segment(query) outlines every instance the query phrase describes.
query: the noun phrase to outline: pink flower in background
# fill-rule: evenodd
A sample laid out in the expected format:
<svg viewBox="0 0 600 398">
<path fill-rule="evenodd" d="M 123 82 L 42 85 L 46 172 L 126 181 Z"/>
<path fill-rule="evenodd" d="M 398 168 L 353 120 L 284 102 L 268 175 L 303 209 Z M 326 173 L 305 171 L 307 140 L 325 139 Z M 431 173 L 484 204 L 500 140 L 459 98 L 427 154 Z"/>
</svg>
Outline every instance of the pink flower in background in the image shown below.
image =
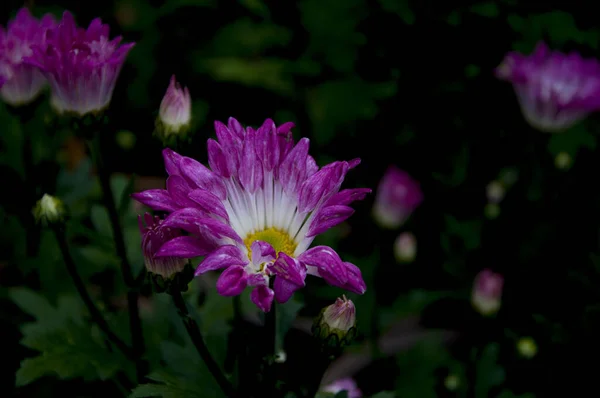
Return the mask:
<svg viewBox="0 0 600 398">
<path fill-rule="evenodd" d="M 362 398 L 363 395 L 361 390 L 358 387 L 353 378 L 347 377 L 338 380 L 322 388 L 322 391 L 331 393 L 336 394 L 343 391 L 347 391 L 348 398 Z"/>
<path fill-rule="evenodd" d="M 191 112 L 192 102 L 188 87 L 182 88 L 175 78 L 175 76 L 172 76 L 169 86 L 161 102 L 159 110 L 159 117 L 160 125 L 165 135 L 173 134 L 177 134 L 183 130 L 189 128 L 191 120 Z"/>
<path fill-rule="evenodd" d="M 523 115 L 527 122 L 535 128 L 547 132 L 557 132 L 565 130 L 584 118 L 590 113 L 600 109 L 600 63 L 594 59 L 584 59 L 577 53 L 564 54 L 557 51 L 552 51 L 541 41 L 536 47 L 532 54 L 526 56 L 516 52 L 511 52 L 506 55 L 501 65 L 496 68 L 495 73 L 498 78 L 512 83 L 520 104 Z"/>
<path fill-rule="evenodd" d="M 402 225 L 414 210 L 419 206 L 423 199 L 423 196 L 419 184 L 409 174 L 395 166 L 390 166 L 380 181 L 377 191 L 373 209 L 373 213 L 375 220 L 381 227 L 388 228 L 396 228 Z"/>
<path fill-rule="evenodd" d="M 0 25 L 0 95 L 4 101 L 13 106 L 24 105 L 34 100 L 40 93 L 46 84 L 46 79 L 37 67 L 25 63 L 24 59 L 33 54 L 32 46 L 36 46 L 45 52 L 46 44 L 46 36 L 48 29 L 52 28 L 57 24 L 52 14 L 46 14 L 40 19 L 33 17 L 27 8 L 21 8 L 13 19 L 8 22 L 6 30 Z"/>
<path fill-rule="evenodd" d="M 473 287 L 472 294 L 472 304 L 475 309 L 483 315 L 493 315 L 498 311 L 501 305 L 501 301 L 504 279 L 502 275 L 495 273 L 488 269 L 484 269 L 476 276 Z"/>
<path fill-rule="evenodd" d="M 397 261 L 404 263 L 408 263 L 414 261 L 417 251 L 417 243 L 416 238 L 413 233 L 407 232 L 402 232 L 396 239 L 394 245 L 394 254 Z"/>
<path fill-rule="evenodd" d="M 86 30 L 77 26 L 71 13 L 65 11 L 62 19 L 56 27 L 47 32 L 47 47 L 39 46 L 33 46 L 33 55 L 25 60 L 30 64 L 39 68 L 49 82 L 51 89 L 51 104 L 58 113 L 72 113 L 82 116 L 89 113 L 98 113 L 104 110 L 109 104 L 119 75 L 123 64 L 134 43 L 120 45 L 121 37 L 109 40 L 109 26 L 102 23 L 99 18 L 94 19 Z"/>
</svg>

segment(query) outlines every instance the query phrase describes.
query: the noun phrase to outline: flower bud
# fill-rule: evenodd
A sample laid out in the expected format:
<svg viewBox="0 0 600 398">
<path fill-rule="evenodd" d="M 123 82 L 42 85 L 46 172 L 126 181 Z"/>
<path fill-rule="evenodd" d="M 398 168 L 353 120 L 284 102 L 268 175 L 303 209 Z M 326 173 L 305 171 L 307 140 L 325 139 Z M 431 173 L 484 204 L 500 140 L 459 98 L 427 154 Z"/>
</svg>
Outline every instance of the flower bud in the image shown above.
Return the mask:
<svg viewBox="0 0 600 398">
<path fill-rule="evenodd" d="M 172 76 L 169 86 L 162 100 L 159 110 L 159 115 L 156 121 L 156 127 L 155 134 L 163 141 L 163 145 L 171 145 L 187 138 L 191 125 L 191 97 L 187 87 L 183 88 L 176 81 L 175 76 Z"/>
<path fill-rule="evenodd" d="M 397 238 L 394 245 L 394 251 L 395 257 L 398 262 L 405 263 L 409 263 L 415 260 L 417 249 L 417 242 L 415 237 L 412 233 L 408 232 L 402 232 Z"/>
<path fill-rule="evenodd" d="M 505 195 L 506 191 L 504 185 L 500 181 L 494 180 L 487 185 L 486 190 L 486 195 L 489 203 L 497 204 L 501 202 Z"/>
<path fill-rule="evenodd" d="M 160 217 L 151 215 L 147 213 L 143 217 L 138 215 L 138 220 L 140 231 L 142 235 L 142 248 L 146 269 L 156 292 L 163 292 L 172 288 L 182 291 L 186 291 L 188 284 L 193 277 L 193 268 L 190 266 L 186 266 L 187 262 L 186 258 L 170 257 L 157 257 L 155 256 L 162 245 L 168 241 L 181 235 L 179 230 L 162 226 L 163 221 Z"/>
<path fill-rule="evenodd" d="M 501 305 L 501 298 L 503 286 L 503 279 L 502 275 L 497 274 L 488 269 L 485 269 L 479 273 L 475 279 L 472 294 L 472 305 L 480 314 L 487 316 L 495 314 L 499 309 Z"/>
<path fill-rule="evenodd" d="M 355 326 L 356 320 L 356 311 L 353 302 L 342 295 L 342 298 L 338 298 L 335 303 L 324 308 L 314 322 L 312 327 L 313 335 L 320 339 L 327 347 L 334 348 L 340 348 L 351 343 L 356 334 L 356 330 Z"/>
<path fill-rule="evenodd" d="M 394 229 L 401 226 L 422 201 L 423 197 L 419 184 L 410 176 L 406 172 L 401 170 L 394 166 L 390 166 L 382 178 L 377 190 L 373 211 L 373 215 L 376 221 L 381 227 Z"/>
<path fill-rule="evenodd" d="M 34 209 L 33 212 L 36 222 L 41 223 L 44 225 L 55 225 L 63 222 L 66 214 L 66 211 L 64 205 L 61 200 L 53 196 L 46 194 L 44 194 L 42 198 L 38 200 Z"/>
<path fill-rule="evenodd" d="M 530 337 L 523 337 L 518 340 L 517 345 L 517 349 L 520 355 L 524 357 L 529 359 L 533 357 L 537 354 L 537 347 L 536 343 L 534 339 Z"/>
<path fill-rule="evenodd" d="M 339 379 L 321 389 L 322 392 L 336 394 L 343 391 L 347 391 L 347 398 L 360 398 L 363 396 L 362 392 L 358 387 L 355 381 L 349 377 Z"/>
</svg>

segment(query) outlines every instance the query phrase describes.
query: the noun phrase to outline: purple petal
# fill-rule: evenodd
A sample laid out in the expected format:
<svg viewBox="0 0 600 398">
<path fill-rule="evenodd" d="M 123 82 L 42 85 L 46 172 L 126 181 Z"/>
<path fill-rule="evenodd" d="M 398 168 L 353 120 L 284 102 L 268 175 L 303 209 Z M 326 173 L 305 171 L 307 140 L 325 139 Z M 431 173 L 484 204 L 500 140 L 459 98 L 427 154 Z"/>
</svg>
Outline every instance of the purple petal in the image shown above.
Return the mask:
<svg viewBox="0 0 600 398">
<path fill-rule="evenodd" d="M 324 206 L 335 205 L 348 205 L 355 201 L 363 200 L 367 194 L 371 193 L 372 190 L 368 188 L 357 188 L 355 189 L 346 189 L 339 192 L 328 199 Z"/>
<path fill-rule="evenodd" d="M 195 207 L 196 203 L 192 200 L 188 198 L 188 193 L 189 195 L 191 189 L 186 180 L 182 176 L 176 175 L 172 175 L 167 178 L 166 185 L 168 192 L 179 207 Z"/>
<path fill-rule="evenodd" d="M 218 142 L 212 139 L 209 139 L 207 144 L 208 154 L 208 159 L 209 165 L 212 171 L 221 176 L 225 178 L 229 178 L 231 176 L 231 172 L 228 167 L 226 156 L 223 151 L 222 148 Z"/>
<path fill-rule="evenodd" d="M 218 121 L 215 121 L 215 129 L 218 141 L 224 151 L 227 155 L 226 158 L 228 170 L 233 172 L 235 176 L 238 169 L 241 157 L 242 141 L 239 137 L 222 123 Z"/>
<path fill-rule="evenodd" d="M 205 255 L 215 249 L 214 247 L 208 243 L 201 240 L 193 236 L 180 236 L 170 240 L 163 244 L 155 255 L 155 257 L 169 257 L 188 258 L 192 258 Z"/>
<path fill-rule="evenodd" d="M 221 178 L 209 169 L 197 161 L 188 157 L 182 157 L 182 158 L 179 164 L 181 169 L 181 174 L 192 184 L 199 188 L 204 189 L 213 193 L 221 200 L 225 200 L 227 196 L 225 186 Z"/>
<path fill-rule="evenodd" d="M 243 254 L 238 247 L 231 245 L 226 245 L 220 247 L 207 256 L 205 258 L 198 266 L 195 272 L 196 276 L 206 272 L 233 266 L 243 266 L 247 264 L 247 260 L 245 259 Z"/>
<path fill-rule="evenodd" d="M 348 273 L 348 281 L 344 285 L 338 286 L 347 290 L 353 292 L 357 294 L 364 294 L 367 288 L 362 276 L 360 269 L 355 265 L 348 262 L 344 262 Z"/>
<path fill-rule="evenodd" d="M 180 169 L 179 164 L 182 158 L 178 153 L 168 148 L 164 148 L 162 152 L 166 171 L 170 175 L 180 175 Z"/>
<path fill-rule="evenodd" d="M 197 189 L 189 192 L 188 197 L 194 202 L 196 207 L 198 207 L 209 214 L 214 214 L 224 219 L 229 224 L 229 217 L 227 212 L 221 200 L 216 196 L 212 193 L 206 190 L 202 189 Z"/>
<path fill-rule="evenodd" d="M 273 286 L 274 294 L 276 300 L 280 303 L 284 303 L 288 301 L 292 296 L 295 292 L 297 290 L 301 287 L 285 279 L 276 276 Z"/>
<path fill-rule="evenodd" d="M 231 131 L 236 134 L 236 135 L 240 140 L 244 138 L 245 132 L 244 128 L 242 126 L 235 118 L 231 117 L 228 120 L 228 126 Z"/>
<path fill-rule="evenodd" d="M 354 213 L 354 209 L 347 206 L 339 205 L 331 205 L 323 208 L 319 210 L 317 215 L 311 223 L 311 225 L 305 237 L 310 237 L 315 236 L 337 225 L 347 219 Z"/>
<path fill-rule="evenodd" d="M 306 138 L 302 138 L 298 143 L 287 155 L 279 167 L 278 176 L 286 193 L 291 195 L 297 192 L 301 185 L 306 180 L 307 167 L 307 159 L 309 147 L 309 140 Z"/>
<path fill-rule="evenodd" d="M 302 213 L 312 211 L 322 200 L 326 200 L 338 191 L 349 168 L 347 161 L 332 163 L 324 167 L 306 180 L 302 185 L 300 190 L 298 210 Z"/>
<path fill-rule="evenodd" d="M 172 198 L 170 194 L 166 190 L 162 189 L 153 189 L 135 193 L 131 195 L 133 199 L 153 209 L 154 210 L 171 212 L 176 211 L 179 207 Z"/>
<path fill-rule="evenodd" d="M 336 286 L 340 286 L 344 284 L 348 281 L 348 272 L 347 268 L 343 263 L 339 256 L 332 248 L 325 246 L 316 246 L 301 254 L 301 255 L 297 258 L 307 266 L 314 266 L 319 270 L 319 274 L 330 284 Z"/>
<path fill-rule="evenodd" d="M 247 285 L 247 275 L 243 267 L 238 265 L 234 265 L 224 270 L 217 281 L 216 287 L 219 294 L 223 296 L 236 296 L 242 293 Z"/>
<path fill-rule="evenodd" d="M 213 241 L 225 237 L 231 238 L 243 245 L 243 241 L 239 236 L 230 226 L 219 221 L 213 218 L 207 217 L 205 213 L 198 209 L 194 208 L 185 208 L 176 211 L 167 216 L 164 221 L 164 225 L 168 227 L 182 229 L 188 232 L 196 234 L 203 238 Z"/>
<path fill-rule="evenodd" d="M 256 132 L 251 133 L 247 133 L 247 135 L 243 145 L 242 158 L 239 170 L 239 178 L 242 185 L 248 193 L 253 193 L 260 188 L 263 182 L 263 168 L 261 160 L 258 157 L 255 150 Z"/>
<path fill-rule="evenodd" d="M 269 243 L 262 241 L 254 241 L 251 246 L 252 258 L 252 264 L 259 265 L 265 262 L 270 262 L 276 258 L 276 253 L 273 247 Z"/>
<path fill-rule="evenodd" d="M 274 296 L 274 292 L 268 286 L 264 285 L 260 285 L 253 289 L 250 296 L 252 302 L 260 309 L 264 312 L 269 312 L 271 308 Z"/>
<path fill-rule="evenodd" d="M 305 285 L 305 280 L 307 272 L 306 266 L 296 259 L 289 256 L 282 252 L 281 252 L 275 262 L 271 267 L 271 270 L 277 275 L 277 279 L 284 279 L 297 286 L 298 289 Z"/>
<path fill-rule="evenodd" d="M 262 126 L 257 130 L 256 145 L 256 152 L 258 156 L 262 161 L 266 170 L 269 171 L 273 170 L 280 163 L 280 156 L 278 140 L 275 123 L 270 119 L 266 119 Z"/>
</svg>

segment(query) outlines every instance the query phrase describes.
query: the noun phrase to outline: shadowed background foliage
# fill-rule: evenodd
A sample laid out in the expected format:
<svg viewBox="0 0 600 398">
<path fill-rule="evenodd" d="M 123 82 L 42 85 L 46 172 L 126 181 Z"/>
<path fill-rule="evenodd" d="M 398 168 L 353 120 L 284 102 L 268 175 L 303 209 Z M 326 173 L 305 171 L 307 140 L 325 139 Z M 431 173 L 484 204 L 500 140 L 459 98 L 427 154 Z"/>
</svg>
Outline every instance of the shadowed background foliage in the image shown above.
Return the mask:
<svg viewBox="0 0 600 398">
<path fill-rule="evenodd" d="M 385 169 L 393 163 L 419 180 L 425 200 L 401 230 L 385 231 L 373 224 L 371 210 L 374 194 L 358 205 L 349 221 L 318 238 L 361 268 L 369 289 L 364 296 L 354 297 L 361 335 L 357 346 L 403 322 L 395 337 L 401 340 L 417 332 L 419 338 L 374 359 L 354 376 L 366 396 L 384 390 L 408 397 L 540 397 L 559 392 L 574 394 L 590 386 L 598 370 L 593 359 L 597 355 L 600 307 L 599 269 L 592 256 L 599 251 L 600 200 L 596 172 L 600 167 L 597 144 L 598 119 L 594 115 L 565 134 L 550 135 L 535 131 L 524 122 L 511 86 L 494 78 L 493 71 L 508 50 L 530 52 L 538 40 L 546 40 L 551 47 L 596 58 L 599 54 L 600 32 L 589 10 L 573 2 L 536 3 L 511 1 L 450 3 L 400 0 L 305 0 L 294 2 L 190 0 L 109 0 L 100 2 L 31 2 L 34 15 L 71 9 L 82 26 L 98 15 L 126 40 L 137 42 L 123 69 L 110 108 L 111 123 L 122 132 L 102 137 L 110 151 L 105 160 L 113 173 L 165 178 L 160 143 L 152 136 L 157 110 L 172 74 L 190 90 L 193 99 L 194 137 L 181 152 L 206 162 L 206 139 L 214 135 L 213 122 L 234 116 L 244 124 L 256 126 L 269 116 L 277 123 L 295 121 L 294 135 L 310 137 L 311 151 L 320 166 L 334 159 L 362 158 L 362 164 L 347 175 L 345 187 L 376 187 Z M 13 387 L 20 360 L 36 354 L 18 345 L 20 324 L 31 320 L 9 298 L 9 289 L 24 285 L 48 294 L 51 304 L 62 293 L 72 291 L 51 241 L 42 238 L 38 256 L 24 265 L 14 240 L 25 241 L 23 228 L 8 220 L 11 213 L 27 214 L 34 203 L 23 201 L 18 174 L 11 171 L 11 143 L 19 130 L 14 117 L 1 107 L 3 188 L 0 264 L 1 333 L 6 349 L 2 360 L 8 370 L 0 376 L 3 396 L 92 396 L 121 393 L 110 383 L 48 375 L 24 387 Z M 36 177 L 42 192 L 58 190 L 65 178 L 81 188 L 88 163 L 68 146 L 66 158 L 40 149 Z M 469 303 L 473 277 L 484 267 L 505 275 L 502 308 L 496 317 L 487 320 L 475 312 Z M 340 291 L 317 281 L 297 293 L 301 317 L 314 317 L 323 306 L 332 302 Z M 486 214 L 486 185 L 508 171 L 517 177 L 501 203 L 498 217 Z M 307 359 L 300 359 L 306 334 L 293 328 L 287 339 L 289 378 L 300 378 Z M 413 264 L 397 264 L 392 243 L 400 231 L 412 231 L 418 239 L 418 254 Z M 101 265 L 84 272 L 94 286 L 102 287 L 104 300 L 119 291 L 116 272 L 106 271 L 94 252 L 87 255 Z M 539 349 L 531 360 L 520 356 L 515 343 L 522 336 L 532 336 Z M 1 5 L 3 25 L 23 4 L 8 0 Z M 573 160 L 568 168 L 555 167 L 555 157 L 564 151 Z M 428 328 L 452 332 L 442 341 L 424 334 Z M 450 373 L 461 381 L 453 392 L 444 382 Z M 43 104 L 37 115 L 51 114 Z M 52 139 L 61 146 L 62 133 Z"/>
</svg>

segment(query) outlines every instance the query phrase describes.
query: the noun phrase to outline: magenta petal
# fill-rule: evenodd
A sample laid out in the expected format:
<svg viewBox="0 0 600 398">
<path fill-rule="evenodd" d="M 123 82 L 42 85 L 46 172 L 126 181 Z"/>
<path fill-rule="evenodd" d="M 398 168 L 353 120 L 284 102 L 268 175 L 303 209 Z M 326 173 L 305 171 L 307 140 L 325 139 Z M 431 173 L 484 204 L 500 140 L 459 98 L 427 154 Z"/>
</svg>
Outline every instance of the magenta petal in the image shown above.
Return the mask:
<svg viewBox="0 0 600 398">
<path fill-rule="evenodd" d="M 258 156 L 262 161 L 266 170 L 269 171 L 273 170 L 280 163 L 280 156 L 278 140 L 275 123 L 270 119 L 266 119 L 262 126 L 257 130 L 256 145 L 256 152 Z"/>
<path fill-rule="evenodd" d="M 195 160 L 188 157 L 182 157 L 180 164 L 181 173 L 194 187 L 194 185 L 198 188 L 204 189 L 213 193 L 221 200 L 226 200 L 226 188 L 221 178 L 203 165 Z"/>
<path fill-rule="evenodd" d="M 295 285 L 299 288 L 304 286 L 307 272 L 306 266 L 296 259 L 289 256 L 282 252 L 281 252 L 275 262 L 271 267 L 277 276 L 277 279 L 284 279 Z"/>
<path fill-rule="evenodd" d="M 242 185 L 248 193 L 253 193 L 260 188 L 263 182 L 263 169 L 262 162 L 258 157 L 255 148 L 256 132 L 251 133 L 247 133 L 247 136 L 244 142 L 242 153 L 242 159 L 240 163 L 239 174 L 239 179 Z"/>
<path fill-rule="evenodd" d="M 135 200 L 153 209 L 154 210 L 171 212 L 176 211 L 179 207 L 172 198 L 170 194 L 166 190 L 162 189 L 152 189 L 132 194 L 131 197 Z"/>
<path fill-rule="evenodd" d="M 339 205 L 334 205 L 325 207 L 318 211 L 318 214 L 312 222 L 310 227 L 305 237 L 310 237 L 315 236 L 337 225 L 347 219 L 354 213 L 354 209 L 347 206 Z"/>
<path fill-rule="evenodd" d="M 329 164 L 314 174 L 305 181 L 300 189 L 298 209 L 301 213 L 312 211 L 322 200 L 326 200 L 338 191 L 349 168 L 348 163 L 343 161 Z"/>
<path fill-rule="evenodd" d="M 274 295 L 276 300 L 280 303 L 284 303 L 288 301 L 292 296 L 295 292 L 297 290 L 302 287 L 280 277 L 276 277 L 273 285 Z"/>
<path fill-rule="evenodd" d="M 155 257 L 166 257 L 191 258 L 205 255 L 211 252 L 214 248 L 213 246 L 193 236 L 180 236 L 170 240 L 163 244 L 155 255 Z"/>
<path fill-rule="evenodd" d="M 332 196 L 325 204 L 325 206 L 334 205 L 348 205 L 355 201 L 363 200 L 367 194 L 371 193 L 372 190 L 368 188 L 358 188 L 354 189 L 346 189 L 339 192 Z"/>
<path fill-rule="evenodd" d="M 244 138 L 245 132 L 245 131 L 241 124 L 235 118 L 231 117 L 228 120 L 228 126 L 229 128 L 240 140 Z"/>
<path fill-rule="evenodd" d="M 264 285 L 260 285 L 253 289 L 250 296 L 252 302 L 260 309 L 264 312 L 269 312 L 271 308 L 274 296 L 274 292 L 268 286 Z"/>
<path fill-rule="evenodd" d="M 191 189 L 186 181 L 182 176 L 176 175 L 172 175 L 167 178 L 166 185 L 168 192 L 179 207 L 194 207 L 197 205 L 193 200 L 189 199 L 188 195 Z"/>
<path fill-rule="evenodd" d="M 193 233 L 210 240 L 226 237 L 230 238 L 242 244 L 244 243 L 239 236 L 230 226 L 219 221 L 213 218 L 207 217 L 203 211 L 195 208 L 186 208 L 175 211 L 164 219 L 164 225 L 169 227 L 182 229 L 188 232 Z"/>
<path fill-rule="evenodd" d="M 315 266 L 319 270 L 319 274 L 330 284 L 336 286 L 340 286 L 344 284 L 348 281 L 348 272 L 347 268 L 343 263 L 339 256 L 332 248 L 325 246 L 316 246 L 301 254 L 301 255 L 297 258 L 307 266 Z"/>
<path fill-rule="evenodd" d="M 253 264 L 257 265 L 274 260 L 276 257 L 276 253 L 273 247 L 269 243 L 262 241 L 254 241 L 251 246 L 252 257 L 251 259 Z"/>
<path fill-rule="evenodd" d="M 309 144 L 309 140 L 306 138 L 302 138 L 298 143 L 287 155 L 280 165 L 278 173 L 279 178 L 286 193 L 291 195 L 295 194 L 305 180 L 306 178 L 306 169 Z"/>
<path fill-rule="evenodd" d="M 231 172 L 228 167 L 226 156 L 223 151 L 221 145 L 216 141 L 210 138 L 207 143 L 208 156 L 208 160 L 210 168 L 216 173 L 221 176 L 225 178 L 229 178 L 231 176 Z"/>
<path fill-rule="evenodd" d="M 166 171 L 170 175 L 180 175 L 180 169 L 179 164 L 182 158 L 178 153 L 168 148 L 164 148 L 162 152 L 164 162 Z"/>
<path fill-rule="evenodd" d="M 344 262 L 348 273 L 348 280 L 343 286 L 339 286 L 349 291 L 353 292 L 357 294 L 364 294 L 367 288 L 362 276 L 360 269 L 355 265 L 348 262 Z"/>
<path fill-rule="evenodd" d="M 216 284 L 217 292 L 223 296 L 236 296 L 242 293 L 247 285 L 247 274 L 242 266 L 234 265 L 224 270 L 218 279 Z"/>
<path fill-rule="evenodd" d="M 195 275 L 202 274 L 206 272 L 233 266 L 242 266 L 247 264 L 243 254 L 237 246 L 230 245 L 226 245 L 220 247 L 208 255 L 199 265 L 196 270 Z"/>
<path fill-rule="evenodd" d="M 224 219 L 229 223 L 229 217 L 227 212 L 221 200 L 216 196 L 210 192 L 206 190 L 202 189 L 197 189 L 189 192 L 188 196 L 195 204 L 198 207 L 209 214 L 212 213 Z"/>
</svg>

